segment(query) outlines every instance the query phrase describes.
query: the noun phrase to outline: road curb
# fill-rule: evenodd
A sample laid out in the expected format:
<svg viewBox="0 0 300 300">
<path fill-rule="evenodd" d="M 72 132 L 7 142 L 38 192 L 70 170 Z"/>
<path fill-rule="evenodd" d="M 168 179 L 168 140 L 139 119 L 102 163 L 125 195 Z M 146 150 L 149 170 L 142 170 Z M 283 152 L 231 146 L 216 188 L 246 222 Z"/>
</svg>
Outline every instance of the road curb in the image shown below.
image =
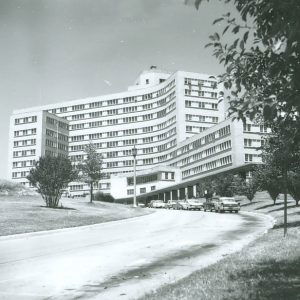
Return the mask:
<svg viewBox="0 0 300 300">
<path fill-rule="evenodd" d="M 268 231 L 274 227 L 277 222 L 277 221 L 273 216 L 263 213 L 254 212 L 244 211 L 240 211 L 240 213 L 245 215 L 250 215 L 259 216 L 269 220 L 271 222 L 271 226 L 265 230 L 266 231 L 262 233 L 264 234 L 268 232 Z"/>
</svg>

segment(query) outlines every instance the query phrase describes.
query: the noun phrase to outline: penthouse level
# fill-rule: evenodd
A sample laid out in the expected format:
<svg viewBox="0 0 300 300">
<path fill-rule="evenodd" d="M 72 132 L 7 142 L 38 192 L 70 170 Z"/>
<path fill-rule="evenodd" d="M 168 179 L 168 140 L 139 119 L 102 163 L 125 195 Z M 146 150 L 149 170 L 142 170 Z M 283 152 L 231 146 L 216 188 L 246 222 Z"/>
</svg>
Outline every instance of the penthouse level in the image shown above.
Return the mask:
<svg viewBox="0 0 300 300">
<path fill-rule="evenodd" d="M 178 144 L 207 129 L 223 120 L 225 114 L 224 103 L 219 101 L 220 88 L 215 78 L 210 75 L 180 71 L 169 73 L 152 68 L 141 73 L 135 83 L 125 92 L 114 94 L 70 101 L 14 111 L 10 123 L 9 170 L 9 178 L 29 186 L 25 176 L 28 172 L 28 165 L 20 164 L 16 167 L 16 161 L 25 161 L 26 157 L 21 151 L 16 159 L 14 153 L 22 144 L 25 137 L 16 135 L 15 131 L 32 130 L 31 136 L 37 141 L 35 145 L 27 145 L 29 150 L 36 150 L 30 160 L 35 161 L 39 156 L 46 154 L 41 150 L 44 145 L 36 130 L 45 121 L 41 116 L 42 112 L 50 114 L 55 118 L 68 123 L 68 156 L 76 164 L 84 158 L 84 147 L 92 141 L 104 158 L 103 171 L 106 176 L 94 188 L 110 193 L 110 177 L 116 174 L 132 172 L 133 160 L 131 151 L 134 144 L 138 149 L 137 170 L 142 170 L 160 164 L 167 164 L 172 154 L 177 148 Z M 70 193 L 79 194 L 89 191 L 88 186 L 82 183 L 70 183 Z M 62 146 L 54 139 L 49 145 L 54 149 Z M 44 136 L 48 136 L 51 132 L 46 131 Z M 53 156 L 57 152 L 52 151 Z M 55 136 L 55 132 L 50 135 Z"/>
</svg>

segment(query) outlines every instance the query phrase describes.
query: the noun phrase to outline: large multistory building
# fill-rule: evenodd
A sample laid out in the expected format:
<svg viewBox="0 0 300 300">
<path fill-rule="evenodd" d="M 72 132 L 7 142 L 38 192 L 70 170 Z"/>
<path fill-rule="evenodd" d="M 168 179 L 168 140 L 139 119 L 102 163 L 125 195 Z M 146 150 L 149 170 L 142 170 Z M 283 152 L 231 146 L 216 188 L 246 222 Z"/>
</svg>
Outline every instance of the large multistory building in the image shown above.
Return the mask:
<svg viewBox="0 0 300 300">
<path fill-rule="evenodd" d="M 111 183 L 122 178 L 129 178 L 133 168 L 132 147 L 137 147 L 137 170 L 143 173 L 158 171 L 163 173 L 162 168 L 176 170 L 170 173 L 176 174 L 176 183 L 192 181 L 219 171 L 225 166 L 240 167 L 256 159 L 259 154 L 255 148 L 261 142 L 260 131 L 250 136 L 252 126 L 244 128 L 242 123 L 225 120 L 225 105 L 219 95 L 223 95 L 215 77 L 209 75 L 179 71 L 172 73 L 165 72 L 152 68 L 141 73 L 133 86 L 130 86 L 126 92 L 59 103 L 14 111 L 10 122 L 9 167 L 9 177 L 13 180 L 29 186 L 26 177 L 34 162 L 42 155 L 68 155 L 75 165 L 84 158 L 86 145 L 92 142 L 103 157 L 103 172 L 106 176 L 94 187 L 105 192 L 110 192 L 117 197 L 130 197 L 131 190 L 127 187 L 120 193 L 111 190 Z M 73 182 L 69 186 L 71 194 L 82 194 L 89 190 L 86 184 Z M 172 177 L 166 180 L 172 185 Z"/>
</svg>

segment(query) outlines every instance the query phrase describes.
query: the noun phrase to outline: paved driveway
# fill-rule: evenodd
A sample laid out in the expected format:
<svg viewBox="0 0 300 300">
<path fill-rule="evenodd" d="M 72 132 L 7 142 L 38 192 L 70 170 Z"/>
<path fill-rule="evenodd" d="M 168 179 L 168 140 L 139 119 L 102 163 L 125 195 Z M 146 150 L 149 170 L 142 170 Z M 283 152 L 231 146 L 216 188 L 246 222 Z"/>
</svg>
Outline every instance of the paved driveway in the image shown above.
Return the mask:
<svg viewBox="0 0 300 300">
<path fill-rule="evenodd" d="M 138 297 L 162 284 L 175 281 L 208 264 L 216 261 L 224 255 L 237 250 L 271 226 L 271 221 L 265 217 L 252 215 L 207 213 L 195 211 L 179 211 L 159 210 L 153 214 L 131 219 L 89 226 L 56 231 L 0 238 L 0 299 L 126 299 Z"/>
</svg>

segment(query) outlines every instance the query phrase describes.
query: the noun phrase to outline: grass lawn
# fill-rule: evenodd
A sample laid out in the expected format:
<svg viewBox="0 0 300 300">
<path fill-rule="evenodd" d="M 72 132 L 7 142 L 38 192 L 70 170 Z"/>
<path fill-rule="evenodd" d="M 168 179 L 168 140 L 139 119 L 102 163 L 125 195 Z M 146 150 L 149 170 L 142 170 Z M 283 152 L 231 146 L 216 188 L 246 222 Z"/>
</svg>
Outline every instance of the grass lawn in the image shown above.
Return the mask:
<svg viewBox="0 0 300 300">
<path fill-rule="evenodd" d="M 64 208 L 54 209 L 44 207 L 45 203 L 40 196 L 1 196 L 0 198 L 0 236 L 22 233 L 55 229 L 95 224 L 105 222 L 129 218 L 146 214 L 151 213 L 151 210 L 142 208 L 133 208 L 127 205 L 99 202 L 89 203 L 89 199 L 79 198 L 72 199 L 64 198 L 60 201 Z"/>
<path fill-rule="evenodd" d="M 300 299 L 300 207 L 295 207 L 295 201 L 289 201 L 288 218 L 288 236 L 284 239 L 283 234 L 283 202 L 281 199 L 275 206 L 271 200 L 265 200 L 259 194 L 252 204 L 244 200 L 242 204 L 243 210 L 266 213 L 276 218 L 277 222 L 273 229 L 244 248 L 239 252 L 228 256 L 217 263 L 200 270 L 185 278 L 173 284 L 167 285 L 162 287 L 156 291 L 141 298 L 142 300 L 159 299 L 211 299 L 278 299 L 282 300 L 291 299 L 291 300 Z"/>
</svg>

